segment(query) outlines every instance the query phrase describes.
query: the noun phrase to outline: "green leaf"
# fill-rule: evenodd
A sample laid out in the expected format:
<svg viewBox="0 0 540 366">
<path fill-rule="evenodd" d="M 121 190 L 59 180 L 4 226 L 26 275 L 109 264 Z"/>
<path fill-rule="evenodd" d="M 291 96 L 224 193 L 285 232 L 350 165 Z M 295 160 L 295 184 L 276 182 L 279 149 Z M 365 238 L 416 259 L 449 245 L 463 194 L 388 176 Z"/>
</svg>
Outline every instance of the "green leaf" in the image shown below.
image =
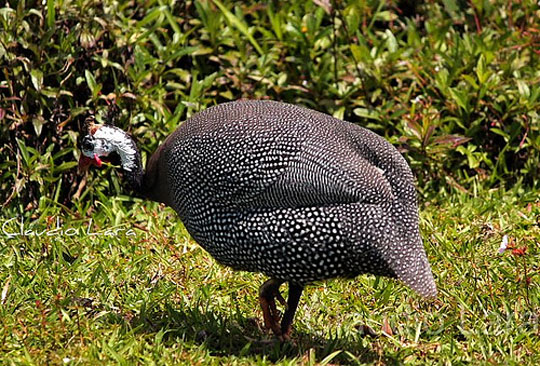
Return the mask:
<svg viewBox="0 0 540 366">
<path fill-rule="evenodd" d="M 183 34 L 179 26 L 178 27 L 178 22 L 176 21 L 168 8 L 165 8 L 163 11 L 164 14 L 167 20 L 167 21 L 173 30 L 175 34 L 178 37 Z"/>
<path fill-rule="evenodd" d="M 355 108 L 353 111 L 354 114 L 360 117 L 371 119 L 380 120 L 380 116 L 378 112 L 376 110 L 364 108 Z"/>
<path fill-rule="evenodd" d="M 74 161 L 68 161 L 70 162 L 66 162 L 62 163 L 54 168 L 54 172 L 56 173 L 65 171 L 73 168 L 77 166 L 78 163 Z"/>
<path fill-rule="evenodd" d="M 461 90 L 457 88 L 450 88 L 449 90 L 452 98 L 458 105 L 460 107 L 466 112 L 468 113 L 469 111 L 469 99 L 468 94 L 466 90 Z"/>
<path fill-rule="evenodd" d="M 152 23 L 158 19 L 160 19 L 161 20 L 157 23 L 161 23 L 164 17 L 164 11 L 168 8 L 165 6 L 159 6 L 154 9 L 147 14 L 142 20 L 137 23 L 136 22 L 137 27 L 141 28 L 145 26 L 150 23 Z"/>
<path fill-rule="evenodd" d="M 273 31 L 278 40 L 283 40 L 282 24 L 281 15 L 280 13 L 275 13 L 273 9 L 272 3 L 270 2 L 268 7 L 267 8 L 267 12 L 272 28 Z"/>
<path fill-rule="evenodd" d="M 34 118 L 33 117 L 32 122 L 36 135 L 39 137 L 41 135 L 43 123 L 43 117 L 40 116 L 39 118 Z"/>
<path fill-rule="evenodd" d="M 528 99 L 530 95 L 530 89 L 527 83 L 523 80 L 516 80 L 516 82 L 518 89 L 520 95 L 525 98 Z"/>
<path fill-rule="evenodd" d="M 219 8 L 226 18 L 229 23 L 240 31 L 249 41 L 261 56 L 265 54 L 263 50 L 251 34 L 246 24 L 242 21 L 236 16 L 232 13 L 218 0 L 212 0 Z"/>
<path fill-rule="evenodd" d="M 94 75 L 87 69 L 86 71 L 85 69 L 85 78 L 88 86 L 92 94 L 94 100 L 95 99 L 96 99 L 100 90 L 101 90 L 101 85 L 97 85 Z"/>
<path fill-rule="evenodd" d="M 50 29 L 55 27 L 55 19 L 56 15 L 55 8 L 55 0 L 47 0 L 47 25 Z"/>
<path fill-rule="evenodd" d="M 349 46 L 352 54 L 353 54 L 355 61 L 359 62 L 363 61 L 364 62 L 369 61 L 371 60 L 371 56 L 370 52 L 368 48 L 362 44 L 352 44 Z"/>
<path fill-rule="evenodd" d="M 340 350 L 337 350 L 325 357 L 319 364 L 321 366 L 327 365 L 337 356 L 344 351 Z"/>
<path fill-rule="evenodd" d="M 479 89 L 479 86 L 475 79 L 471 75 L 467 74 L 463 74 L 462 76 L 464 80 L 466 80 L 475 90 Z"/>
<path fill-rule="evenodd" d="M 41 91 L 41 89 L 43 85 L 43 72 L 38 69 L 32 69 L 30 73 L 31 77 L 31 81 L 33 85 L 36 90 Z"/>
<path fill-rule="evenodd" d="M 27 165 L 30 159 L 28 151 L 26 146 L 23 141 L 17 138 L 16 140 L 19 150 L 21 153 L 23 160 Z"/>
<path fill-rule="evenodd" d="M 388 49 L 391 53 L 395 53 L 398 49 L 398 44 L 396 39 L 393 33 L 388 29 L 385 31 L 386 37 L 386 44 Z"/>
<path fill-rule="evenodd" d="M 361 13 L 358 5 L 354 4 L 352 4 L 347 7 L 344 12 L 345 16 L 346 23 L 348 28 L 349 29 L 354 32 L 359 28 L 361 20 Z"/>
<path fill-rule="evenodd" d="M 480 84 L 484 84 L 489 78 L 491 74 L 491 73 L 488 68 L 487 70 L 485 59 L 486 58 L 482 55 L 481 55 L 478 60 L 476 68 L 476 72 L 479 83 Z"/>
<path fill-rule="evenodd" d="M 345 107 L 341 107 L 332 113 L 333 118 L 334 117 L 340 119 L 344 119 L 344 117 L 346 109 Z"/>
<path fill-rule="evenodd" d="M 452 18 L 456 18 L 458 16 L 455 14 L 459 12 L 459 8 L 455 0 L 443 0 L 442 3 L 444 4 L 445 10 L 449 13 Z"/>
<path fill-rule="evenodd" d="M 189 54 L 193 55 L 201 48 L 197 47 L 185 47 L 176 51 L 165 59 L 164 63 L 170 62 L 169 61 L 178 59 L 184 56 Z"/>
</svg>

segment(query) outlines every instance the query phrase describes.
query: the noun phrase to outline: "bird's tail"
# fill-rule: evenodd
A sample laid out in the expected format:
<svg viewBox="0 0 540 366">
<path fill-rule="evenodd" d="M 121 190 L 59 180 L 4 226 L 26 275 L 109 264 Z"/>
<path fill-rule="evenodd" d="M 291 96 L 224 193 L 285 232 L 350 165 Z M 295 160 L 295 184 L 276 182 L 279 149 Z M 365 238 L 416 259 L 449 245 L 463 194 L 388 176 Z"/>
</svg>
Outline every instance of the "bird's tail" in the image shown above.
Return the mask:
<svg viewBox="0 0 540 366">
<path fill-rule="evenodd" d="M 396 201 L 387 217 L 391 217 L 389 234 L 392 239 L 390 239 L 391 245 L 386 251 L 387 259 L 389 265 L 396 277 L 408 286 L 424 297 L 429 298 L 434 298 L 437 294 L 437 290 L 431 269 L 418 228 L 418 217 L 416 205 L 408 202 L 404 202 Z"/>
<path fill-rule="evenodd" d="M 429 262 L 420 240 L 420 247 L 415 248 L 415 255 L 408 256 L 399 261 L 399 264 L 395 263 L 391 263 L 392 268 L 398 279 L 424 297 L 429 298 L 433 298 L 437 296 L 437 290 Z"/>
</svg>

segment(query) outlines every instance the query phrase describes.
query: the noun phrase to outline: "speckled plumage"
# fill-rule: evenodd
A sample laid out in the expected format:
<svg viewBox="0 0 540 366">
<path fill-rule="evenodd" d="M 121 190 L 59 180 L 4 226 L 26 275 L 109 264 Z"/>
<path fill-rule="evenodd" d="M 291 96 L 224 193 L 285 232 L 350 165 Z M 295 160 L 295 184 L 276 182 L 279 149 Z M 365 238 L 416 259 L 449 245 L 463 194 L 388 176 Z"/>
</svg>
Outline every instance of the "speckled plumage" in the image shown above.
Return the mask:
<svg viewBox="0 0 540 366">
<path fill-rule="evenodd" d="M 240 270 L 262 272 L 270 277 L 303 285 L 313 281 L 337 277 L 352 277 L 364 272 L 398 278 L 424 296 L 435 296 L 436 289 L 418 230 L 418 213 L 413 175 L 405 160 L 393 146 L 376 134 L 358 126 L 309 109 L 271 101 L 239 101 L 211 107 L 183 123 L 160 148 L 160 175 L 166 170 L 166 181 L 163 185 L 171 188 L 163 200 L 175 209 L 195 240 L 219 262 Z"/>
</svg>

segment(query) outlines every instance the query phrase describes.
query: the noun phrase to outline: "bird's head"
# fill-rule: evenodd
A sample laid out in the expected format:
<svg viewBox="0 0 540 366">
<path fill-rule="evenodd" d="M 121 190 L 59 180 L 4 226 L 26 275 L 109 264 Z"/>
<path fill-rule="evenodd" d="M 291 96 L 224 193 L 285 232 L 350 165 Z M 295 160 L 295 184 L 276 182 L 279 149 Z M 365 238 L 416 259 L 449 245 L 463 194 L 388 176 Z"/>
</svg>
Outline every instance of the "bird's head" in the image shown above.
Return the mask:
<svg viewBox="0 0 540 366">
<path fill-rule="evenodd" d="M 139 168 L 137 163 L 140 156 L 136 146 L 133 140 L 127 133 L 116 127 L 111 125 L 105 125 L 91 124 L 87 135 L 81 140 L 81 153 L 79 161 L 79 170 L 82 172 L 86 171 L 92 165 L 100 167 L 105 162 L 120 165 L 124 171 L 132 171 Z"/>
</svg>

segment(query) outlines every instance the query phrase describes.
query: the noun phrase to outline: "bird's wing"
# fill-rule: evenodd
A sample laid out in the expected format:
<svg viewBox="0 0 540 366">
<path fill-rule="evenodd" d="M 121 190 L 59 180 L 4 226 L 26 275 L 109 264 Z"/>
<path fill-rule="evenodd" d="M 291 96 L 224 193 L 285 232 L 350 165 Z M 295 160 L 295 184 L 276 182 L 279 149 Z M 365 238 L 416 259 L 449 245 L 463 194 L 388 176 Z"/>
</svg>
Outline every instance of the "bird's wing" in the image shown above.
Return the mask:
<svg viewBox="0 0 540 366">
<path fill-rule="evenodd" d="M 367 160 L 373 165 L 379 167 L 384 173 L 385 178 L 391 186 L 392 192 L 397 200 L 412 203 L 416 206 L 416 195 L 415 180 L 412 172 L 408 164 L 404 158 L 395 147 L 382 137 L 371 131 L 350 123 L 347 127 L 348 140 L 354 145 L 353 149 Z"/>
<path fill-rule="evenodd" d="M 376 204 L 393 201 L 392 187 L 384 175 L 384 171 L 356 152 L 351 146 L 328 143 L 322 149 L 320 143 L 313 144 L 308 141 L 302 145 L 301 149 L 287 166 L 279 177 L 264 190 L 255 196 L 249 205 L 259 207 L 291 207 L 324 206 L 348 203 L 365 203 Z"/>
<path fill-rule="evenodd" d="M 258 102 L 236 103 L 232 109 L 227 105 L 214 107 L 192 118 L 171 137 L 171 158 L 169 164 L 175 172 L 181 173 L 182 179 L 173 184 L 179 192 L 189 191 L 189 198 L 183 198 L 188 206 L 213 202 L 222 206 L 240 206 L 248 208 L 273 207 L 301 207 L 356 202 L 377 203 L 393 201 L 395 193 L 392 181 L 401 170 L 394 168 L 402 163 L 408 168 L 406 163 L 393 146 L 377 135 L 357 126 L 317 112 L 289 105 Z M 403 179 L 407 180 L 412 176 L 409 171 Z M 392 160 L 387 162 L 388 151 Z"/>
<path fill-rule="evenodd" d="M 234 150 L 226 148 L 220 143 L 211 144 L 192 140 L 190 144 L 204 146 L 204 151 L 198 150 L 199 159 L 211 160 L 210 164 L 202 163 L 201 166 L 220 166 L 217 170 L 199 172 L 198 183 L 206 185 L 205 191 L 210 193 L 211 199 L 220 204 L 247 208 L 282 207 L 301 207 L 329 205 L 357 202 L 375 203 L 391 202 L 393 198 L 392 188 L 383 170 L 360 154 L 354 145 L 345 140 L 333 139 L 324 142 L 283 134 L 277 135 L 271 132 L 259 131 L 256 135 L 246 136 L 237 142 L 235 137 L 225 137 L 222 143 L 236 146 Z M 222 136 L 212 136 L 214 142 Z M 226 155 L 220 152 L 227 151 Z"/>
</svg>

